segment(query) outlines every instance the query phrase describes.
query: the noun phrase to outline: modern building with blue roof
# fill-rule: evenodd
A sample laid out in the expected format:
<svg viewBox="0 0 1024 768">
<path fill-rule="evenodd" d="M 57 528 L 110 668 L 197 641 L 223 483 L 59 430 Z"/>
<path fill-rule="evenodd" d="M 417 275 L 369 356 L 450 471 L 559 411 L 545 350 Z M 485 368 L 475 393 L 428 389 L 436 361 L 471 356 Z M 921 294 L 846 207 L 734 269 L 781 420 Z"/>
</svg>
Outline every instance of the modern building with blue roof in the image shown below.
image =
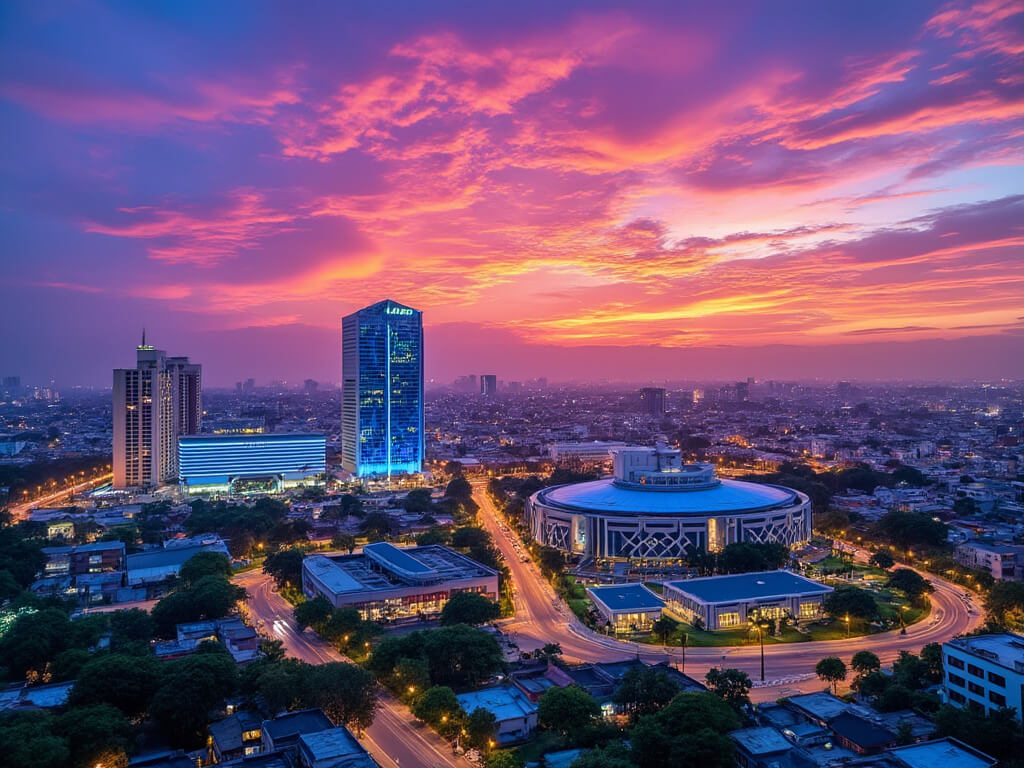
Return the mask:
<svg viewBox="0 0 1024 768">
<path fill-rule="evenodd" d="M 493 600 L 498 600 L 498 577 L 496 571 L 446 547 L 435 545 L 401 548 L 386 542 L 376 542 L 365 546 L 361 553 L 341 556 L 312 555 L 303 560 L 303 590 L 310 599 L 323 595 L 334 607 L 351 606 L 357 608 L 364 618 L 383 621 L 438 614 L 453 594 L 464 591 L 480 593 Z"/>
<path fill-rule="evenodd" d="M 706 577 L 664 583 L 664 600 L 668 611 L 691 623 L 698 619 L 710 630 L 741 626 L 754 619 L 776 619 L 786 615 L 798 620 L 811 620 L 821 616 L 823 600 L 833 591 L 831 587 L 784 570 Z"/>
<path fill-rule="evenodd" d="M 642 584 L 632 583 L 588 587 L 587 591 L 600 615 L 617 631 L 640 631 L 649 629 L 651 625 L 661 617 L 664 600 Z"/>
<path fill-rule="evenodd" d="M 712 464 L 682 464 L 679 452 L 662 447 L 654 448 L 625 447 L 613 452 L 614 477 L 542 489 L 529 498 L 526 515 L 534 538 L 543 544 L 587 559 L 649 559 L 667 561 L 684 559 L 688 551 L 718 551 L 730 543 L 745 541 L 760 543 L 780 542 L 792 547 L 811 538 L 811 511 L 808 496 L 788 488 L 717 478 Z"/>
</svg>

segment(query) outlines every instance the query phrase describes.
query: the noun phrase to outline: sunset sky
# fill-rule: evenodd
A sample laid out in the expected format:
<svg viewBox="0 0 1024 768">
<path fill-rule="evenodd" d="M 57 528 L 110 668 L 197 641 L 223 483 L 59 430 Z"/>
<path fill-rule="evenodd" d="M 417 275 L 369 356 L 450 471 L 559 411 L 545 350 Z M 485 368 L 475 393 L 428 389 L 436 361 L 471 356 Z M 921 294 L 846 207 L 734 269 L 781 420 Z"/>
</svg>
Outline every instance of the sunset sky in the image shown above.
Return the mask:
<svg viewBox="0 0 1024 768">
<path fill-rule="evenodd" d="M 979 378 L 1024 375 L 1024 3 L 1014 0 L 946 4 L 914 2 L 607 3 L 531 2 L 120 3 L 83 1 L 4 3 L 0 9 L 0 323 L 0 373 L 35 383 L 109 385 L 111 368 L 131 364 L 143 325 L 152 344 L 202 361 L 209 385 L 229 385 L 239 378 L 340 379 L 340 317 L 356 308 L 387 297 L 424 310 L 430 378 L 487 372 L 507 378 L 646 380 L 733 378 Z"/>
</svg>

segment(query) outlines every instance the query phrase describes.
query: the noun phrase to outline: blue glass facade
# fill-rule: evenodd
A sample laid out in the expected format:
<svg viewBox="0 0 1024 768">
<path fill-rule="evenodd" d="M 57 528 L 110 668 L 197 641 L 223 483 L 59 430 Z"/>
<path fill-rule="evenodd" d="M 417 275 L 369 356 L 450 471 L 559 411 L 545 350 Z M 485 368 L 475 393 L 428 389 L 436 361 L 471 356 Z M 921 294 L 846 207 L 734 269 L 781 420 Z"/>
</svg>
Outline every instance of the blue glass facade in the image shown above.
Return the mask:
<svg viewBox="0 0 1024 768">
<path fill-rule="evenodd" d="M 424 452 L 423 415 L 423 340 L 421 312 L 386 299 L 345 317 L 342 322 L 343 391 L 342 396 L 342 463 L 344 468 L 360 477 L 421 472 Z"/>
<path fill-rule="evenodd" d="M 253 478 L 266 477 L 275 478 L 281 487 L 313 480 L 326 471 L 326 436 L 317 434 L 257 434 L 253 435 L 206 435 L 182 437 L 178 439 L 179 474 L 182 485 L 188 487 L 208 486 L 229 487 L 233 482 Z"/>
</svg>

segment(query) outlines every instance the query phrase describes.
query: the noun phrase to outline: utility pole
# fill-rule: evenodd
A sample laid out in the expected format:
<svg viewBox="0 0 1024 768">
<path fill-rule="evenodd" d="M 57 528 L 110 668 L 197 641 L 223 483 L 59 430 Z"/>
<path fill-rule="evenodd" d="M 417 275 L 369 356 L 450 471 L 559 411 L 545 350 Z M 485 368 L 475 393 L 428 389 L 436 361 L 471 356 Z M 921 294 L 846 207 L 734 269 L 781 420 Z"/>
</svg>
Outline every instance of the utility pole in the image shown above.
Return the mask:
<svg viewBox="0 0 1024 768">
<path fill-rule="evenodd" d="M 681 672 L 685 675 L 686 652 L 687 640 L 687 633 L 684 631 L 681 638 Z"/>
</svg>

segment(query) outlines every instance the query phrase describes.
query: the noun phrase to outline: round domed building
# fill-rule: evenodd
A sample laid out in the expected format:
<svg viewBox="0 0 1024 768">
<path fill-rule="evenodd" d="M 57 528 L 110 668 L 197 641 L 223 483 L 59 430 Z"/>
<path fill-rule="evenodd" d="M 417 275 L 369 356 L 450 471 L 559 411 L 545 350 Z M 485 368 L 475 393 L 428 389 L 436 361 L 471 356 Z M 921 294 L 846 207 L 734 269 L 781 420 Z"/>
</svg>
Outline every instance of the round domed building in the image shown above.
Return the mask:
<svg viewBox="0 0 1024 768">
<path fill-rule="evenodd" d="M 525 508 L 532 535 L 539 543 L 590 559 L 682 559 L 691 550 L 717 551 L 734 542 L 783 543 L 790 546 L 809 540 L 811 533 L 811 511 L 808 496 L 789 488 L 717 478 L 712 464 L 682 464 L 679 452 L 670 448 L 621 448 L 613 455 L 614 477 L 588 482 L 549 487 L 532 494 Z"/>
</svg>

